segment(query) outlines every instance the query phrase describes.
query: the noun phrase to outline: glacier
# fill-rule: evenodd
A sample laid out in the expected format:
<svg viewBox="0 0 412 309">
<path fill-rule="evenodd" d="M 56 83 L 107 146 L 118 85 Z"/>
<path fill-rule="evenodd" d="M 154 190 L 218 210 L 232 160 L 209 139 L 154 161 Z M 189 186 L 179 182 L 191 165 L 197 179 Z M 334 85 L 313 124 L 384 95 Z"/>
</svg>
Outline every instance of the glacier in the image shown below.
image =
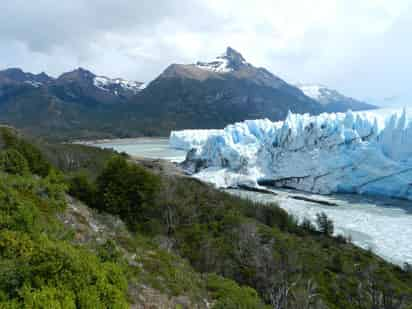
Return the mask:
<svg viewBox="0 0 412 309">
<path fill-rule="evenodd" d="M 169 139 L 169 144 L 171 148 L 188 151 L 188 150 L 202 146 L 210 136 L 223 134 L 224 130 L 213 130 L 191 129 L 193 130 L 171 131 Z"/>
<path fill-rule="evenodd" d="M 277 187 L 284 187 L 321 194 L 340 193 L 348 193 L 380 195 L 412 200 L 412 120 L 406 110 L 389 112 L 382 110 L 366 112 L 327 113 L 316 116 L 289 113 L 285 121 L 275 122 L 266 119 L 256 120 L 248 120 L 228 126 L 221 130 L 187 130 L 171 132 L 169 143 L 171 147 L 188 151 L 184 166 L 198 178 L 213 183 L 219 187 L 225 188 L 243 185 L 254 186 L 267 185 Z"/>
</svg>

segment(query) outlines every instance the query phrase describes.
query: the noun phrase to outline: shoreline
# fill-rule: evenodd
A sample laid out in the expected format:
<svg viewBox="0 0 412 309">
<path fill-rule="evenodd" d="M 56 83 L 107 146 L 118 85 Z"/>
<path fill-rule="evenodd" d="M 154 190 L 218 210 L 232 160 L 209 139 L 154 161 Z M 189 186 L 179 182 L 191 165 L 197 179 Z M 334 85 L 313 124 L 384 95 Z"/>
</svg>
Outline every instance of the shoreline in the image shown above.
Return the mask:
<svg viewBox="0 0 412 309">
<path fill-rule="evenodd" d="M 132 138 L 113 138 L 90 140 L 78 140 L 69 142 L 67 142 L 71 144 L 88 145 L 95 145 L 114 144 L 118 144 L 120 145 L 127 144 L 133 141 L 152 141 L 150 140 L 156 141 L 154 140 L 161 141 L 167 140 L 170 138 L 168 137 L 136 137 Z"/>
</svg>

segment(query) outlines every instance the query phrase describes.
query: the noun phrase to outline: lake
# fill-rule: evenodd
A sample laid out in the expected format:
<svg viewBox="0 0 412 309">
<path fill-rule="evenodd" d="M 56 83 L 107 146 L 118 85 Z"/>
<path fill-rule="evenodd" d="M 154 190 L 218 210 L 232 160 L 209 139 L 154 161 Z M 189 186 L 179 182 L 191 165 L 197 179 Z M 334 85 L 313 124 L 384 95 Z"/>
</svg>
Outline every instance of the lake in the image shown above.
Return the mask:
<svg viewBox="0 0 412 309">
<path fill-rule="evenodd" d="M 241 190 L 226 190 L 230 193 L 264 203 L 276 203 L 281 207 L 300 220 L 307 218 L 314 222 L 317 213 L 324 212 L 335 222 L 335 233 L 351 237 L 353 243 L 363 248 L 371 250 L 378 255 L 391 262 L 401 265 L 407 262 L 412 264 L 412 206 L 410 201 L 354 195 L 338 195 L 325 196 L 288 190 L 273 190 L 277 195 L 266 194 Z M 168 139 L 150 138 L 140 138 L 138 139 L 123 139 L 92 143 L 92 145 L 103 148 L 111 148 L 134 156 L 163 159 L 178 162 L 184 161 L 186 152 L 169 148 Z M 332 206 L 308 201 L 306 199 L 326 201 L 337 206 Z"/>
<path fill-rule="evenodd" d="M 173 149 L 169 147 L 168 140 L 167 138 L 138 138 L 134 139 L 119 139 L 88 143 L 87 144 L 102 148 L 113 149 L 119 152 L 124 152 L 130 155 L 135 156 L 147 158 L 160 159 L 168 160 L 174 162 L 181 162 L 185 159 L 186 153 L 185 151 Z"/>
</svg>

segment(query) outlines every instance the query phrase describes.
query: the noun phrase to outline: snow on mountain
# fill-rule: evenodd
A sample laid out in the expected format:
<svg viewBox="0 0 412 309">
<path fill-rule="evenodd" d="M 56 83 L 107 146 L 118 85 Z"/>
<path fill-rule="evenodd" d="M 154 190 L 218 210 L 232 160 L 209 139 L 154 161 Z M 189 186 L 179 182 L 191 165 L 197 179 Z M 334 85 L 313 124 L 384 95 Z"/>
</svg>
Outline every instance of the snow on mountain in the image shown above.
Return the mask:
<svg viewBox="0 0 412 309">
<path fill-rule="evenodd" d="M 323 194 L 339 192 L 382 195 L 403 198 L 412 200 L 412 118 L 405 111 L 394 113 L 390 116 L 383 111 L 354 113 L 350 112 L 343 113 L 322 114 L 318 116 L 303 115 L 290 113 L 284 122 L 272 122 L 268 120 L 251 120 L 227 126 L 224 130 L 207 133 L 203 130 L 197 134 L 192 130 L 172 133 L 171 146 L 179 146 L 188 149 L 195 148 L 188 153 L 185 165 L 198 177 L 222 187 L 234 186 L 244 184 L 255 186 L 259 184 L 286 187 Z"/>
<path fill-rule="evenodd" d="M 216 57 L 216 59 L 210 62 L 197 62 L 196 65 L 198 68 L 218 73 L 227 73 L 232 72 L 243 66 L 247 66 L 249 65 L 240 53 L 230 47 L 228 47 L 225 53 L 220 56 Z"/>
<path fill-rule="evenodd" d="M 104 91 L 111 92 L 114 88 L 119 87 L 123 88 L 125 90 L 130 91 L 136 94 L 142 90 L 145 86 L 144 84 L 139 82 L 126 80 L 120 78 L 112 79 L 102 76 L 95 76 L 93 80 L 94 86 Z M 116 94 L 116 90 L 114 90 L 115 92 Z"/>
<path fill-rule="evenodd" d="M 30 80 L 26 80 L 25 82 L 24 80 L 24 83 L 36 88 L 38 88 L 42 86 L 43 84 L 43 83 L 35 81 Z"/>
<path fill-rule="evenodd" d="M 298 85 L 297 85 L 299 89 L 301 89 L 304 94 L 309 97 L 317 101 L 321 101 L 322 96 L 324 96 L 326 91 L 329 92 L 327 88 L 323 86 L 319 85 L 314 85 L 316 84 L 311 85 L 307 84 L 303 85 L 304 84 L 300 84 Z"/>
<path fill-rule="evenodd" d="M 307 96 L 317 101 L 323 105 L 326 105 L 335 102 L 344 102 L 350 100 L 355 101 L 354 99 L 346 97 L 337 91 L 329 88 L 325 86 L 316 84 L 298 84 L 297 87 Z"/>
<path fill-rule="evenodd" d="M 348 110 L 364 110 L 375 109 L 376 106 L 354 99 L 346 96 L 342 94 L 337 91 L 322 85 L 312 84 L 298 84 L 297 87 L 307 96 L 313 99 L 318 102 L 324 107 L 326 112 L 344 112 Z"/>
</svg>

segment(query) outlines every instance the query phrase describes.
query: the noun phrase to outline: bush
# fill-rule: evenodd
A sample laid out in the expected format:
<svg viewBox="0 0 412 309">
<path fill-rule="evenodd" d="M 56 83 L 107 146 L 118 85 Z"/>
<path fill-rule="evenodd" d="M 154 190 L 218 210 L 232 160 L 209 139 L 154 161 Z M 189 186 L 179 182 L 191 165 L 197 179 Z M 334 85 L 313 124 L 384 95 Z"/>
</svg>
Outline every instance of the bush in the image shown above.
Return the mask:
<svg viewBox="0 0 412 309">
<path fill-rule="evenodd" d="M 246 215 L 257 220 L 263 224 L 272 227 L 276 227 L 283 231 L 287 231 L 292 232 L 297 230 L 298 226 L 297 221 L 292 215 L 288 214 L 285 210 L 281 208 L 276 204 L 261 204 L 250 202 L 248 202 L 245 207 L 245 215 Z"/>
<path fill-rule="evenodd" d="M 155 204 L 156 194 L 160 187 L 160 178 L 149 172 L 137 165 L 128 163 L 123 157 L 116 156 L 109 161 L 97 180 L 97 200 L 96 207 L 101 210 L 113 214 L 118 215 L 131 225 L 135 227 L 140 224 L 144 224 L 150 221 L 156 211 Z"/>
<path fill-rule="evenodd" d="M 212 298 L 217 299 L 212 309 L 236 309 L 240 308 L 245 309 L 250 309 L 269 308 L 264 305 L 261 301 L 257 293 L 253 288 L 247 287 L 241 287 L 235 282 L 229 279 L 224 278 L 214 274 L 209 274 L 206 279 L 207 289 L 210 291 Z"/>
<path fill-rule="evenodd" d="M 3 139 L 7 149 L 14 149 L 17 151 L 26 159 L 31 173 L 44 177 L 47 176 L 52 167 L 48 161 L 44 157 L 38 148 L 32 144 L 17 136 L 17 133 L 11 131 L 10 129 L 2 128 L 1 131 Z"/>
<path fill-rule="evenodd" d="M 29 168 L 27 160 L 16 150 L 14 149 L 6 149 L 8 150 L 1 151 L 0 154 L 0 170 L 4 172 L 12 174 L 21 175 L 25 174 L 29 172 Z"/>
<path fill-rule="evenodd" d="M 7 292 L 6 298 L 12 300 L 21 294 L 19 302 L 23 307 L 32 308 L 104 308 L 118 306 L 115 308 L 127 308 L 126 294 L 127 280 L 121 268 L 111 263 L 101 263 L 97 257 L 83 249 L 77 248 L 62 241 L 52 240 L 45 236 L 32 240 L 28 234 L 19 232 L 3 231 L 0 235 L 0 271 L 2 275 L 0 289 Z M 94 293 L 89 293 L 93 298 L 84 297 L 84 292 L 92 289 Z"/>
<path fill-rule="evenodd" d="M 69 179 L 69 188 L 68 193 L 74 197 L 84 202 L 88 205 L 92 207 L 96 205 L 97 195 L 97 190 L 95 184 L 91 182 L 85 173 L 78 173 Z"/>
</svg>

